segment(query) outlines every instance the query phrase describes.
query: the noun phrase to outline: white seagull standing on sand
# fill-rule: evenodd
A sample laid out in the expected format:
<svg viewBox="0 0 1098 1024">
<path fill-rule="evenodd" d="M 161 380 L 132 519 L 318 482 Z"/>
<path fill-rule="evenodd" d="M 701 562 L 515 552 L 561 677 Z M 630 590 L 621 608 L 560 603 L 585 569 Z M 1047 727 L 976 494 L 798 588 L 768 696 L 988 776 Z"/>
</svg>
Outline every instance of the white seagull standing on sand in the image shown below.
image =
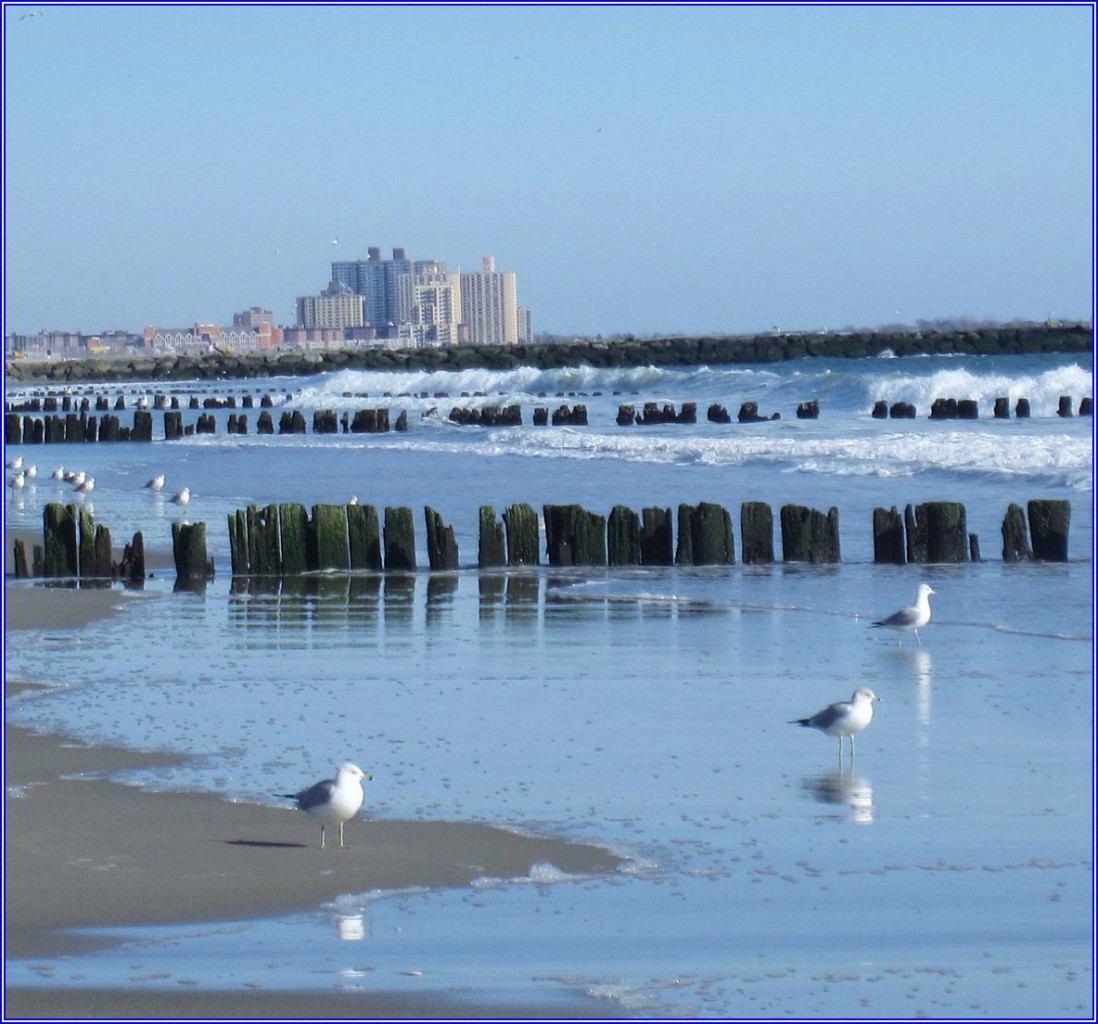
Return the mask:
<svg viewBox="0 0 1098 1024">
<path fill-rule="evenodd" d="M 880 699 L 872 690 L 863 687 L 855 690 L 849 702 L 841 702 L 835 703 L 809 717 L 795 720 L 790 723 L 817 729 L 825 734 L 839 737 L 839 757 L 842 758 L 843 737 L 850 737 L 851 758 L 855 757 L 854 734 L 865 729 L 872 721 L 874 710 L 872 704 Z"/>
<path fill-rule="evenodd" d="M 59 466 L 52 472 L 52 479 L 56 481 L 63 481 L 65 478 L 65 471 L 63 467 Z"/>
<path fill-rule="evenodd" d="M 21 470 L 13 478 L 10 482 L 10 486 L 13 491 L 22 490 L 25 488 L 25 475 Z"/>
<path fill-rule="evenodd" d="M 150 479 L 144 486 L 147 489 L 153 492 L 158 492 L 163 489 L 165 482 L 165 474 L 161 473 Z"/>
<path fill-rule="evenodd" d="M 924 583 L 918 587 L 916 602 L 914 606 L 905 607 L 886 618 L 872 623 L 872 627 L 885 627 L 897 630 L 899 634 L 898 645 L 902 642 L 903 633 L 909 630 L 913 631 L 918 644 L 922 645 L 918 633 L 918 629 L 926 625 L 931 619 L 931 611 L 928 597 L 936 593 L 930 586 Z"/>
<path fill-rule="evenodd" d="M 77 493 L 85 494 L 92 491 L 94 489 L 95 483 L 94 477 L 88 476 L 79 484 L 74 488 Z"/>
<path fill-rule="evenodd" d="M 344 823 L 354 817 L 361 807 L 364 799 L 362 781 L 370 781 L 373 777 L 352 763 L 343 763 L 337 770 L 334 779 L 322 781 L 295 794 L 278 794 L 284 797 L 296 800 L 298 808 L 305 811 L 319 819 L 321 823 L 321 837 L 320 848 L 325 848 L 326 826 L 330 823 L 339 823 L 339 846 L 344 848 Z"/>
<path fill-rule="evenodd" d="M 188 487 L 183 487 L 180 491 L 174 494 L 169 500 L 178 505 L 185 505 L 190 501 L 191 495 Z"/>
<path fill-rule="evenodd" d="M 26 479 L 29 480 L 36 478 L 38 472 L 36 464 L 32 464 L 25 467 L 24 472 Z"/>
<path fill-rule="evenodd" d="M 17 472 L 23 467 L 23 456 L 19 456 L 10 460 L 6 464 L 6 469 Z"/>
</svg>

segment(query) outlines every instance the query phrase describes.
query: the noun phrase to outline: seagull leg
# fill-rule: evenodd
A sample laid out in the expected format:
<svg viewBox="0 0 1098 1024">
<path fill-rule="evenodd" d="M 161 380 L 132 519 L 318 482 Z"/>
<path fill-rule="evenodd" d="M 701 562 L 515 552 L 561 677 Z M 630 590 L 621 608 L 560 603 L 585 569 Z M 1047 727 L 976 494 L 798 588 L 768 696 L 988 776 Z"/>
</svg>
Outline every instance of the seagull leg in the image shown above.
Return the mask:
<svg viewBox="0 0 1098 1024">
<path fill-rule="evenodd" d="M 851 764 L 852 766 L 855 756 L 855 745 L 854 734 L 852 733 L 849 737 L 850 743 Z"/>
<path fill-rule="evenodd" d="M 321 829 L 321 839 L 320 848 L 323 849 L 325 848 L 325 825 L 322 824 Z"/>
<path fill-rule="evenodd" d="M 917 629 L 915 629 L 914 632 L 918 645 L 921 646 L 921 640 L 918 633 Z"/>
<path fill-rule="evenodd" d="M 340 844 L 340 848 L 344 848 L 344 823 L 341 821 L 339 825 Z"/>
</svg>

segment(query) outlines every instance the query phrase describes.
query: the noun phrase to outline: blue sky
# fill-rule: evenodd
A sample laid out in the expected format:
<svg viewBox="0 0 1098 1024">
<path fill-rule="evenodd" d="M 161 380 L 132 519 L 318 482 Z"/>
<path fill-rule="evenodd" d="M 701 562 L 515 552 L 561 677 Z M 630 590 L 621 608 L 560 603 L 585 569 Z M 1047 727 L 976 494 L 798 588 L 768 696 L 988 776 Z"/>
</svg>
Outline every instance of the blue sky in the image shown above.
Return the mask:
<svg viewBox="0 0 1098 1024">
<path fill-rule="evenodd" d="M 259 304 L 291 323 L 295 296 L 317 293 L 329 282 L 331 259 L 365 258 L 368 245 L 475 270 L 484 254 L 518 275 L 519 302 L 533 311 L 535 331 L 565 334 L 739 333 L 771 329 L 835 329 L 963 315 L 1001 319 L 1090 318 L 1093 287 L 1093 6 L 1087 5 L 997 7 L 777 6 L 41 6 L 4 6 L 5 329 L 23 332 L 230 323 L 234 312 Z"/>
</svg>

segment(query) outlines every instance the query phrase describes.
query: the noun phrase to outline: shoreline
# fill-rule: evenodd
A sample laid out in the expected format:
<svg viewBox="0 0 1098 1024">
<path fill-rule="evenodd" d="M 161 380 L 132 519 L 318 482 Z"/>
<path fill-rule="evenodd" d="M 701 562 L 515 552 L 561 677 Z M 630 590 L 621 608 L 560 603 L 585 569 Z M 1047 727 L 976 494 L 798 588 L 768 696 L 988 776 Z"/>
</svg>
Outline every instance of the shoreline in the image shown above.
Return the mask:
<svg viewBox="0 0 1098 1024">
<path fill-rule="evenodd" d="M 624 861 L 605 848 L 460 821 L 356 820 L 347 824 L 348 848 L 319 849 L 316 822 L 295 809 L 230 802 L 212 794 L 152 792 L 106 780 L 109 772 L 179 761 L 181 755 L 82 746 L 57 736 L 39 734 L 5 722 L 5 946 L 9 958 L 57 958 L 115 944 L 122 939 L 70 934 L 67 929 L 162 924 L 192 924 L 267 918 L 319 907 L 343 894 L 398 889 L 467 887 L 474 879 L 525 877 L 537 863 L 548 862 L 564 873 L 583 876 L 614 873 Z M 90 993 L 24 987 L 6 989 L 6 1012 L 48 1018 L 74 1016 L 403 1016 L 408 1017 L 561 1016 L 563 1007 L 476 1006 L 442 994 L 407 997 L 389 993 L 169 992 L 162 1002 L 159 993 L 117 988 Z M 8 635 L 24 622 L 71 630 L 114 614 L 117 597 L 112 592 L 7 588 Z M 577 993 L 572 1016 L 615 1016 Z M 6 700 L 40 685 L 5 680 Z"/>
<path fill-rule="evenodd" d="M 488 346 L 477 345 L 416 349 L 342 349 L 318 351 L 273 350 L 247 355 L 213 352 L 200 356 L 125 354 L 117 357 L 62 360 L 6 359 L 6 380 L 13 384 L 150 380 L 239 379 L 312 375 L 346 369 L 388 371 L 459 371 L 472 369 L 505 370 L 528 366 L 543 370 L 583 366 L 598 368 L 619 367 L 770 363 L 806 358 L 868 358 L 890 349 L 898 357 L 938 354 L 1017 355 L 1050 352 L 1080 353 L 1093 351 L 1092 325 L 1080 323 L 1050 324 L 1045 323 L 939 331 L 785 332 L 743 336 L 672 337 L 641 340 L 630 337 L 612 341 L 592 340 Z"/>
</svg>

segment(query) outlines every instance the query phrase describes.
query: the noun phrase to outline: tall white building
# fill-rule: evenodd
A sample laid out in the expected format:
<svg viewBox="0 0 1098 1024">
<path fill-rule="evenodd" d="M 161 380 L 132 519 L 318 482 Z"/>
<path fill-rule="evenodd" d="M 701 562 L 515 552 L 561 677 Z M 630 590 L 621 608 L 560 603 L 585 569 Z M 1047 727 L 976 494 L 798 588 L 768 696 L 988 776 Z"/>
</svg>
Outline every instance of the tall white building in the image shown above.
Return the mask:
<svg viewBox="0 0 1098 1024">
<path fill-rule="evenodd" d="M 297 298 L 297 326 L 307 328 L 336 328 L 359 327 L 364 326 L 364 297 L 354 293 L 338 281 L 333 279 L 328 288 L 320 296 L 306 296 Z"/>
<path fill-rule="evenodd" d="M 402 274 L 399 279 L 399 312 L 402 338 L 417 346 L 458 344 L 467 334 L 462 328 L 462 293 L 459 273 L 449 273 L 442 262 L 416 272 Z"/>
<path fill-rule="evenodd" d="M 494 257 L 483 257 L 480 273 L 460 273 L 460 300 L 463 319 L 468 328 L 470 343 L 488 345 L 516 344 L 520 340 L 519 333 L 516 276 L 514 272 L 496 272 Z"/>
</svg>

